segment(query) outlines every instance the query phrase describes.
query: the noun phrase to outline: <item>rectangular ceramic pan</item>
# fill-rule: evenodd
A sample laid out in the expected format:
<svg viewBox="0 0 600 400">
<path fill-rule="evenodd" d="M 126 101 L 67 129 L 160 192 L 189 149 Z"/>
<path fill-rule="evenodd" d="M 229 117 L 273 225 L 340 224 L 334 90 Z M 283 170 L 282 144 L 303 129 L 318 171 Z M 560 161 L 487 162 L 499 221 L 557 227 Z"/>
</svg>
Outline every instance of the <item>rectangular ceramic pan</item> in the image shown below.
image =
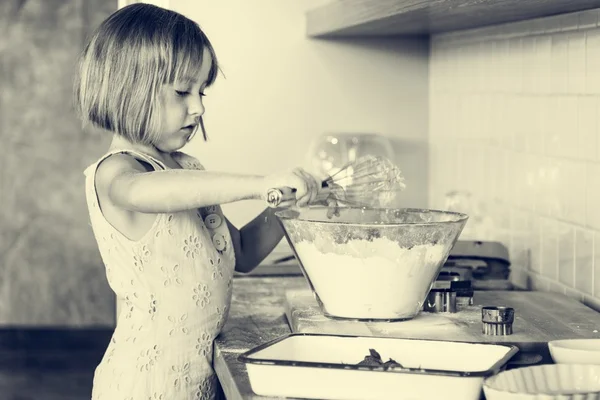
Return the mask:
<svg viewBox="0 0 600 400">
<path fill-rule="evenodd" d="M 479 400 L 484 379 L 503 370 L 508 362 L 518 351 L 516 346 L 427 340 L 296 333 L 281 337 L 250 350 L 239 357 L 246 365 L 252 389 L 257 395 L 311 399 L 367 400 L 372 399 L 444 399 Z M 385 371 L 383 367 L 355 366 L 369 354 L 370 349 L 376 350 L 384 362 L 392 359 L 403 366 Z"/>
</svg>

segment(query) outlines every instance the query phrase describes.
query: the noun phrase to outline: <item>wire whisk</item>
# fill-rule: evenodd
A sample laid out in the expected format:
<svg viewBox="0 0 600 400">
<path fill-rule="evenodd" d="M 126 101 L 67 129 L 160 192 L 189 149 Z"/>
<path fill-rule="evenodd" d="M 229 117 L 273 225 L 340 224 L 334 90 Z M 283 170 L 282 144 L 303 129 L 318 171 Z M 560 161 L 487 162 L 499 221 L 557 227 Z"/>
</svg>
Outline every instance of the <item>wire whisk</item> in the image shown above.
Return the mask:
<svg viewBox="0 0 600 400">
<path fill-rule="evenodd" d="M 353 162 L 349 163 L 323 181 L 321 185 L 322 189 L 317 196 L 317 201 L 333 202 L 340 206 L 354 206 L 370 208 L 384 208 L 394 203 L 398 193 L 406 188 L 404 177 L 400 169 L 387 158 L 379 156 L 366 155 Z M 272 188 L 267 193 L 267 204 L 271 207 L 276 207 L 283 202 L 294 199 L 296 190 L 292 188 Z"/>
</svg>

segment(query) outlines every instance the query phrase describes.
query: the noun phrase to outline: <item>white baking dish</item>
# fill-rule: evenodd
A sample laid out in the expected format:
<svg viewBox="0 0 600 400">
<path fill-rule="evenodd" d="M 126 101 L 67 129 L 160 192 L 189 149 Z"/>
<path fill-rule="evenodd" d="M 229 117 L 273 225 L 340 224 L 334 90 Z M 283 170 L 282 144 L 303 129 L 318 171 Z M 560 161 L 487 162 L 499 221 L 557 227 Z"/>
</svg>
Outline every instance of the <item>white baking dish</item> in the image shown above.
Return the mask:
<svg viewBox="0 0 600 400">
<path fill-rule="evenodd" d="M 367 400 L 372 399 L 433 399 L 442 398 L 468 400 L 478 400 L 482 392 L 483 379 L 502 371 L 506 364 L 518 351 L 516 346 L 443 341 L 297 333 L 284 336 L 250 350 L 239 357 L 246 365 L 252 390 L 258 395 L 313 399 Z M 369 354 L 370 349 L 377 350 L 384 362 L 391 358 L 403 366 L 385 371 L 383 367 L 355 366 Z"/>
</svg>

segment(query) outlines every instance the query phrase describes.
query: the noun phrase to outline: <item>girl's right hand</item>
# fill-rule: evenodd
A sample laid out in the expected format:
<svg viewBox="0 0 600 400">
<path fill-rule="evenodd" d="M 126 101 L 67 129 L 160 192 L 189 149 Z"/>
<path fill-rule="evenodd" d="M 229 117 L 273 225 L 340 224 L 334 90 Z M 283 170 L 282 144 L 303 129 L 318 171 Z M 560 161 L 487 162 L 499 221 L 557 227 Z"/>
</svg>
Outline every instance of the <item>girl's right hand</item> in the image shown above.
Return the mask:
<svg viewBox="0 0 600 400">
<path fill-rule="evenodd" d="M 284 208 L 294 206 L 302 207 L 315 202 L 319 193 L 321 185 L 316 178 L 301 168 L 295 168 L 290 171 L 275 174 L 265 177 L 263 183 L 262 198 L 269 202 L 268 194 L 270 189 L 279 189 L 283 195 L 280 202 L 277 206 Z"/>
</svg>

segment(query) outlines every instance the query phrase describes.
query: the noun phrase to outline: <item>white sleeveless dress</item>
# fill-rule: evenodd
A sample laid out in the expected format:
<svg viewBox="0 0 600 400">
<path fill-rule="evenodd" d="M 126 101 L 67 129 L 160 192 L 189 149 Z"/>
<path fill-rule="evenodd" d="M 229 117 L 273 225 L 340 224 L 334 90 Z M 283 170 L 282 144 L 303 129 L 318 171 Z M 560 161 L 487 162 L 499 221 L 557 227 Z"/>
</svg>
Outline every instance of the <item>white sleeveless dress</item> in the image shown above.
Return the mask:
<svg viewBox="0 0 600 400">
<path fill-rule="evenodd" d="M 123 303 L 113 336 L 102 360 L 95 371 L 92 400 L 212 400 L 216 397 L 217 381 L 212 365 L 213 343 L 228 316 L 235 257 L 230 235 L 221 208 L 216 206 L 181 212 L 158 214 L 150 230 L 139 240 L 133 241 L 120 234 L 104 217 L 99 207 L 94 182 L 98 164 L 111 154 L 126 153 L 150 164 L 157 170 L 169 168 L 162 162 L 147 154 L 126 150 L 113 150 L 86 169 L 86 194 L 92 228 L 105 266 L 109 285 Z M 196 159 L 183 153 L 176 153 L 174 157 L 183 169 L 204 169 Z"/>
</svg>

